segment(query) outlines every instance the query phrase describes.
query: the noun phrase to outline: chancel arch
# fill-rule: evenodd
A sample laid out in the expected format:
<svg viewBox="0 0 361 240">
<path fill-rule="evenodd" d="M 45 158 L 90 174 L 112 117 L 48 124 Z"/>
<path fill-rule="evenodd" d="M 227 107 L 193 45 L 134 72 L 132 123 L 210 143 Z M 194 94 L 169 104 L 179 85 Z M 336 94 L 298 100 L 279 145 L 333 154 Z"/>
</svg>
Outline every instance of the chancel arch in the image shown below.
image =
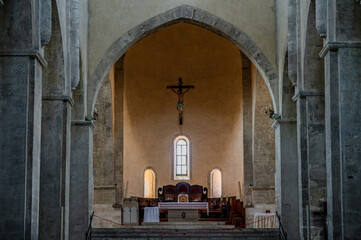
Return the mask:
<svg viewBox="0 0 361 240">
<path fill-rule="evenodd" d="M 115 41 L 107 50 L 100 61 L 90 79 L 88 91 L 88 112 L 92 114 L 99 90 L 110 69 L 116 62 L 120 58 L 136 43 L 147 36 L 171 25 L 182 22 L 193 24 L 213 32 L 225 38 L 237 46 L 252 62 L 256 67 L 262 76 L 267 86 L 271 96 L 273 106 L 277 113 L 278 86 L 277 79 L 277 74 L 274 68 L 262 51 L 247 34 L 237 27 L 219 17 L 199 8 L 187 5 L 182 5 L 153 17 L 143 22 L 130 30 Z"/>
<path fill-rule="evenodd" d="M 272 99 L 261 73 L 257 69 L 252 62 L 247 59 L 232 42 L 208 30 L 196 25 L 183 22 L 179 22 L 150 35 L 133 45 L 126 53 L 111 69 L 99 92 L 96 105 L 99 114 L 95 124 L 99 125 L 94 132 L 94 157 L 95 207 L 99 212 L 104 205 L 110 211 L 116 203 L 112 199 L 119 197 L 118 191 L 123 186 L 123 197 L 137 196 L 144 197 L 144 169 L 150 166 L 156 173 L 156 187 L 175 186 L 184 181 L 197 193 L 189 197 L 190 201 L 202 200 L 201 188 L 210 186 L 210 167 L 215 166 L 223 171 L 221 175 L 216 171 L 212 174 L 214 178 L 213 185 L 218 186 L 208 196 L 218 198 L 222 195 L 243 202 L 244 174 L 249 173 L 247 185 L 255 185 L 253 203 L 259 211 L 274 210 L 274 134 L 271 128 L 272 120 L 265 112 L 265 107 L 272 105 Z M 195 86 L 182 98 L 182 125 L 179 121 L 179 97 L 166 87 L 178 83 L 180 76 L 184 85 Z M 249 155 L 245 162 L 243 130 L 247 129 Z M 166 196 L 167 201 L 176 201 L 176 196 Z M 117 170 L 111 166 L 117 162 L 121 167 Z M 253 212 L 250 212 L 248 221 L 252 222 Z M 121 178 L 116 181 L 113 175 Z M 159 191 L 156 199 L 161 198 Z M 101 136 L 105 134 L 110 137 L 105 138 Z M 115 136 L 118 130 L 119 138 Z M 113 157 L 114 162 L 108 160 Z M 252 162 L 257 163 L 251 167 Z"/>
</svg>

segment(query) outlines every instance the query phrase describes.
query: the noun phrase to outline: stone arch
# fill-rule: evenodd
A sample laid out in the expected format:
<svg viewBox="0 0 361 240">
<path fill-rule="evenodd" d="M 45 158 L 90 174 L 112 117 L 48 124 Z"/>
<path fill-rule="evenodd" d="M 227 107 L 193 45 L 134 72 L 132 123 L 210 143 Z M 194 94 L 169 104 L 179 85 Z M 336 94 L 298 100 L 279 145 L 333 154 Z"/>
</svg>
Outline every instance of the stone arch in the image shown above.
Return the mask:
<svg viewBox="0 0 361 240">
<path fill-rule="evenodd" d="M 88 86 L 88 113 L 92 113 L 99 89 L 110 69 L 121 56 L 131 47 L 137 42 L 155 32 L 168 26 L 181 22 L 193 24 L 204 28 L 221 36 L 230 41 L 234 44 L 250 59 L 260 72 L 266 83 L 270 92 L 274 108 L 277 109 L 276 101 L 278 93 L 278 81 L 277 74 L 269 61 L 259 47 L 254 43 L 252 39 L 248 36 L 240 29 L 228 22 L 204 10 L 188 5 L 181 5 L 158 15 L 145 21 L 127 32 L 115 41 L 107 50 L 90 79 Z"/>
</svg>

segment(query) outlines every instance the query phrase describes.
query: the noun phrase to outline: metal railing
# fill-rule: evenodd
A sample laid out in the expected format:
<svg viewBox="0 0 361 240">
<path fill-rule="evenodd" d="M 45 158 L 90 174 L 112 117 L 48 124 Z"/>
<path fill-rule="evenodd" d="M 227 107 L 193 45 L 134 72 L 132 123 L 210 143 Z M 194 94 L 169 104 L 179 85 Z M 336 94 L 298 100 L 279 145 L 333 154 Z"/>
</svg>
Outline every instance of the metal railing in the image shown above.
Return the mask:
<svg viewBox="0 0 361 240">
<path fill-rule="evenodd" d="M 279 225 L 280 239 L 283 240 L 287 240 L 287 232 L 285 231 L 281 222 L 281 218 L 277 211 L 276 210 L 276 214 L 278 219 Z"/>
<path fill-rule="evenodd" d="M 88 227 L 85 238 L 85 240 L 90 240 L 91 238 L 92 223 L 94 215 L 94 210 L 90 216 L 90 219 Z"/>
</svg>

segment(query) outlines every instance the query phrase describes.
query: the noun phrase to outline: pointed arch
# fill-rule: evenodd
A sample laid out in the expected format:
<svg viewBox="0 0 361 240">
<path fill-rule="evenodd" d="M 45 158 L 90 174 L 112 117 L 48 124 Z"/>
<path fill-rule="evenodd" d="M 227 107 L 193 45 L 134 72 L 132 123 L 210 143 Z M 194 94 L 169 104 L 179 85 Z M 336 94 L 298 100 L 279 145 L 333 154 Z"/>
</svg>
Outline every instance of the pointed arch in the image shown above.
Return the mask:
<svg viewBox="0 0 361 240">
<path fill-rule="evenodd" d="M 188 5 L 183 5 L 169 10 L 145 21 L 127 32 L 115 41 L 107 50 L 90 79 L 88 86 L 88 112 L 92 114 L 99 89 L 110 69 L 115 63 L 129 48 L 142 39 L 153 33 L 176 23 L 183 22 L 193 24 L 204 28 L 221 36 L 230 41 L 234 44 L 250 59 L 260 72 L 266 83 L 270 92 L 274 108 L 277 109 L 276 99 L 278 98 L 278 77 L 276 72 L 269 61 L 261 50 L 254 42 L 251 38 L 240 29 L 228 22 L 204 10 Z"/>
</svg>

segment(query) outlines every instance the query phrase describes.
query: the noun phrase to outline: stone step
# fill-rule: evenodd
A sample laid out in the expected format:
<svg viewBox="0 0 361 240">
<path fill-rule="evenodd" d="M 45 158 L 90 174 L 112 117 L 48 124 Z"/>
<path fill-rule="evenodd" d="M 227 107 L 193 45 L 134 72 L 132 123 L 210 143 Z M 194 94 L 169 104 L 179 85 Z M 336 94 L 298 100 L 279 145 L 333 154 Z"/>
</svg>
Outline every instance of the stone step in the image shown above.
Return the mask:
<svg viewBox="0 0 361 240">
<path fill-rule="evenodd" d="M 156 232 L 148 232 L 132 229 L 127 228 L 109 229 L 99 229 L 92 229 L 92 240 L 117 240 L 124 239 L 122 240 L 133 239 L 156 240 L 160 239 L 164 240 L 189 239 L 193 240 L 200 239 L 215 239 L 219 240 L 224 239 L 233 239 L 256 240 L 274 240 L 279 239 L 279 229 L 228 229 L 224 231 L 218 231 L 221 229 L 145 229 Z M 186 234 L 176 234 L 178 233 L 188 233 Z"/>
<path fill-rule="evenodd" d="M 191 224 L 188 222 L 161 222 L 157 223 L 142 223 L 142 225 L 138 227 L 147 229 L 151 228 L 158 229 L 227 229 L 234 228 L 234 225 L 225 225 L 225 222 L 192 222 Z"/>
</svg>

